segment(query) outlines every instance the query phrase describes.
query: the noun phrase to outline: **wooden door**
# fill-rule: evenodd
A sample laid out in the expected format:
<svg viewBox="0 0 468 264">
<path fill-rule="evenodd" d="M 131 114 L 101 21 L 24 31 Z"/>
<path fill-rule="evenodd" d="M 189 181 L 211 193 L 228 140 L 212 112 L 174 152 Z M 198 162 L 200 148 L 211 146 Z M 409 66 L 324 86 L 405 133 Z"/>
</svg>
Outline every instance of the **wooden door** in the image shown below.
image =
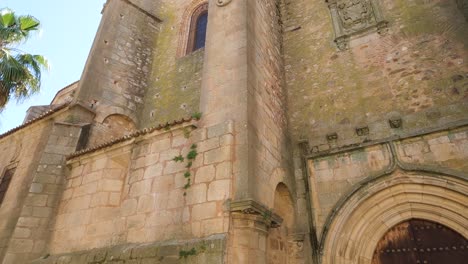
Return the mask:
<svg viewBox="0 0 468 264">
<path fill-rule="evenodd" d="M 468 243 L 467 239 L 451 229 L 436 223 L 424 220 L 414 219 L 399 224 L 388 231 L 378 244 L 373 257 L 372 264 L 464 264 L 468 263 Z"/>
</svg>

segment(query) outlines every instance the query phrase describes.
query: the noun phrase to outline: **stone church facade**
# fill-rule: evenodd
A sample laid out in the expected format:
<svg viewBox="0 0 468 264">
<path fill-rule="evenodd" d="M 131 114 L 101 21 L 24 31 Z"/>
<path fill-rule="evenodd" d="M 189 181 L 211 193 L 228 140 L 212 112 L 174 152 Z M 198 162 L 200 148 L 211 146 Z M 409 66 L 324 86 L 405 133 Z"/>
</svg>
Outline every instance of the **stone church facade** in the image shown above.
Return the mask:
<svg viewBox="0 0 468 264">
<path fill-rule="evenodd" d="M 31 107 L 22 125 L 0 136 L 0 264 L 158 263 L 384 264 L 391 263 L 464 263 L 468 255 L 468 2 L 464 0 L 157 0 L 108 0 L 104 8 L 101 24 L 80 81 L 62 89 L 48 106 Z"/>
</svg>

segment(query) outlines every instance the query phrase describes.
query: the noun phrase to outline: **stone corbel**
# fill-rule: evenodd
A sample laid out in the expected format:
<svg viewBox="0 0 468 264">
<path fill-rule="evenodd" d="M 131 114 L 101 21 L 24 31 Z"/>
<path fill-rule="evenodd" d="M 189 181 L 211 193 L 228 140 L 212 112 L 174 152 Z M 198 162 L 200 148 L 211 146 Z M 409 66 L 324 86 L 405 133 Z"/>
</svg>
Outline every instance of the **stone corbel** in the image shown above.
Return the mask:
<svg viewBox="0 0 468 264">
<path fill-rule="evenodd" d="M 381 35 L 383 35 L 387 33 L 388 31 L 388 21 L 383 21 L 385 20 L 378 22 L 376 26 L 377 28 L 377 32 Z"/>
<path fill-rule="evenodd" d="M 232 0 L 216 0 L 217 7 L 218 6 L 222 7 L 228 5 Z"/>
<path fill-rule="evenodd" d="M 288 237 L 289 245 L 289 253 L 290 257 L 297 258 L 303 258 L 304 256 L 304 248 L 305 234 L 293 234 Z"/>
<path fill-rule="evenodd" d="M 342 36 L 338 37 L 334 39 L 334 41 L 337 46 L 339 50 L 346 50 L 348 49 L 349 37 L 345 35 Z"/>
<path fill-rule="evenodd" d="M 261 216 L 266 223 L 268 227 L 274 227 L 272 228 L 278 227 L 282 224 L 283 220 L 281 217 L 270 210 L 265 206 L 251 199 L 246 200 L 234 201 L 230 203 L 230 212 L 240 212 L 244 214 L 256 215 Z"/>
</svg>

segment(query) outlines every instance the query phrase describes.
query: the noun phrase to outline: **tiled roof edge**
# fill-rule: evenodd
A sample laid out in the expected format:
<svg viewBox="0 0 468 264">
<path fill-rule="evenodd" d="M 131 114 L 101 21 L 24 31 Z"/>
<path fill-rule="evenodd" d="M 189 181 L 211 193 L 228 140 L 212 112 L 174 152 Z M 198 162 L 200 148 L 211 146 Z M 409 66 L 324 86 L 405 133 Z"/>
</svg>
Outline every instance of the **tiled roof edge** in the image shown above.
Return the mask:
<svg viewBox="0 0 468 264">
<path fill-rule="evenodd" d="M 16 132 L 33 124 L 45 118 L 50 116 L 55 113 L 63 109 L 64 109 L 70 105 L 70 103 L 65 103 L 49 110 L 43 113 L 39 116 L 26 122 L 21 125 L 14 128 L 0 135 L 0 139 L 2 139 Z"/>
<path fill-rule="evenodd" d="M 78 80 L 62 88 L 58 91 L 56 93 L 54 97 L 51 102 L 51 105 L 53 101 L 54 102 L 57 97 L 59 93 L 68 88 L 69 88 L 74 85 L 80 82 L 80 80 Z"/>
<path fill-rule="evenodd" d="M 75 152 L 67 156 L 65 159 L 70 160 L 83 155 L 95 152 L 102 149 L 112 146 L 116 144 L 130 140 L 156 131 L 166 129 L 172 126 L 190 122 L 194 120 L 191 116 L 188 118 L 183 118 L 179 120 L 175 120 L 171 122 L 168 122 L 164 124 L 160 124 L 156 126 L 139 130 L 127 135 L 121 137 L 86 149 Z"/>
</svg>

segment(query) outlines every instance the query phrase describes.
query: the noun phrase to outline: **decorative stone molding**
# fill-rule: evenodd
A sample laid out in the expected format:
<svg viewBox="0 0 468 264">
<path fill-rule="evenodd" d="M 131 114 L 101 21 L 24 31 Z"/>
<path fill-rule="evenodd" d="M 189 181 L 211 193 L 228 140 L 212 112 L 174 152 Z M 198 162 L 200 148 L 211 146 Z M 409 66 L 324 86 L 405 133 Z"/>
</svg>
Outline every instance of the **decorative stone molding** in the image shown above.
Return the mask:
<svg viewBox="0 0 468 264">
<path fill-rule="evenodd" d="M 373 29 L 380 34 L 384 34 L 388 26 L 388 22 L 384 20 L 376 1 L 377 0 L 326 0 L 331 14 L 335 35 L 335 43 L 340 50 L 346 50 L 348 47 L 349 41 L 351 37 L 357 35 L 372 31 Z"/>
<path fill-rule="evenodd" d="M 390 228 L 409 219 L 416 218 L 436 222 L 446 226 L 466 237 L 468 236 L 468 230 L 466 226 L 468 215 L 465 209 L 468 202 L 468 186 L 463 178 L 425 172 L 412 172 L 397 170 L 389 177 L 381 178 L 371 183 L 362 185 L 359 189 L 354 191 L 341 206 L 334 209 L 334 215 L 329 217 L 329 222 L 321 238 L 321 255 L 323 264 L 343 263 L 355 263 L 370 264 L 377 243 Z"/>
<path fill-rule="evenodd" d="M 310 145 L 308 140 L 304 139 L 303 139 L 299 141 L 298 144 L 299 147 L 302 152 L 303 155 L 305 155 L 309 154 L 310 149 Z"/>
<path fill-rule="evenodd" d="M 457 5 L 459 9 L 463 14 L 467 22 L 468 22 L 468 0 L 457 0 Z"/>
<path fill-rule="evenodd" d="M 332 142 L 332 141 L 336 141 L 338 138 L 338 134 L 336 133 L 329 133 L 331 134 L 327 134 L 327 141 Z"/>
<path fill-rule="evenodd" d="M 401 128 L 402 126 L 402 119 L 400 118 L 391 118 L 393 119 L 389 119 L 389 123 L 391 128 Z"/>
<path fill-rule="evenodd" d="M 230 212 L 240 212 L 244 214 L 257 215 L 262 216 L 267 223 L 268 227 L 278 227 L 282 224 L 283 220 L 281 217 L 270 210 L 265 206 L 251 199 L 246 200 L 234 201 L 230 203 Z"/>
<path fill-rule="evenodd" d="M 216 2 L 217 6 L 223 7 L 224 6 L 228 5 L 232 0 L 217 0 Z"/>
<path fill-rule="evenodd" d="M 356 128 L 356 134 L 359 136 L 364 136 L 369 134 L 369 127 L 367 126 L 364 127 Z"/>
</svg>

